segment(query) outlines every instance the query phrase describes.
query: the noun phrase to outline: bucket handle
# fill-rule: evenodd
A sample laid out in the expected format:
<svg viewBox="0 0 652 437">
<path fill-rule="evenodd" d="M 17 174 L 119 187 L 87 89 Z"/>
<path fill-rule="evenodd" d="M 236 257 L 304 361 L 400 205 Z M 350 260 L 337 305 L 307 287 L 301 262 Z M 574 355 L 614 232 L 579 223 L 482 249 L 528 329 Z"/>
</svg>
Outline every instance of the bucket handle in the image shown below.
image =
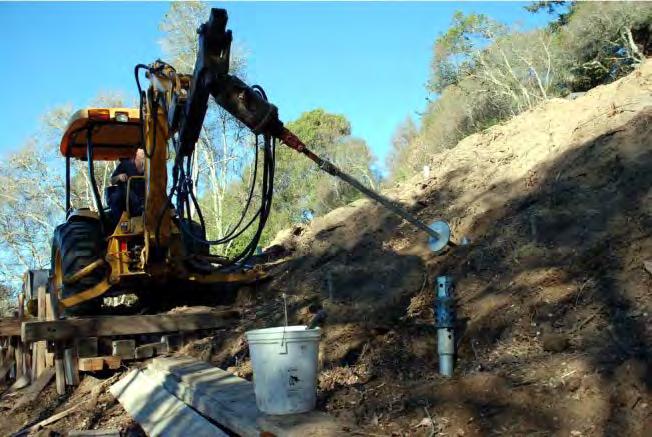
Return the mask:
<svg viewBox="0 0 652 437">
<path fill-rule="evenodd" d="M 288 354 L 288 350 L 287 343 L 285 340 L 286 328 L 286 326 L 284 326 L 280 345 L 281 348 L 279 353 L 280 355 L 284 355 Z"/>
</svg>

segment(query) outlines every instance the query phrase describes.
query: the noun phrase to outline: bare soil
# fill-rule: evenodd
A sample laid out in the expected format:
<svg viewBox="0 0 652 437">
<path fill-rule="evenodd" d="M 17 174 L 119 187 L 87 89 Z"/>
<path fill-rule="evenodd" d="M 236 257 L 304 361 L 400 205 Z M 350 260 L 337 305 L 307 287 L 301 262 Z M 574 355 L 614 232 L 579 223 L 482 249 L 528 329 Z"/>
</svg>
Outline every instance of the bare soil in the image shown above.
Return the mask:
<svg viewBox="0 0 652 437">
<path fill-rule="evenodd" d="M 503 124 L 462 140 L 457 147 L 432 158 L 433 176 L 427 179 L 420 176 L 384 192 L 427 222 L 441 217 L 451 222 L 455 241 L 467 237 L 471 243 L 435 256 L 428 251 L 425 236 L 370 201 L 362 199 L 310 222 L 282 232 L 272 244 L 284 257 L 266 267 L 274 279 L 257 287 L 240 291 L 237 302 L 245 317 L 236 329 L 203 341 L 203 357 L 248 378 L 252 374 L 243 334 L 246 329 L 283 324 L 283 293 L 286 297 L 291 323 L 305 323 L 312 317 L 308 308 L 320 303 L 328 313 L 322 340 L 319 408 L 355 422 L 373 435 L 541 435 L 578 436 L 613 435 L 644 436 L 652 429 L 652 374 L 650 368 L 652 276 L 643 263 L 652 257 L 652 63 L 649 59 L 638 71 L 610 85 L 595 88 L 576 101 L 554 99 Z M 456 373 L 452 380 L 439 377 L 435 329 L 433 325 L 433 282 L 442 273 L 454 277 L 458 316 Z"/>
<path fill-rule="evenodd" d="M 35 401 L 16 408 L 11 404 L 11 399 L 18 399 L 21 395 L 20 391 L 15 392 L 15 396 L 5 393 L 0 409 L 0 436 L 10 436 L 29 428 L 43 420 L 74 407 L 74 411 L 61 419 L 40 429 L 23 435 L 53 436 L 64 435 L 73 430 L 110 429 L 118 429 L 123 436 L 136 437 L 146 436 L 137 423 L 133 421 L 122 407 L 108 391 L 109 385 L 121 376 L 121 372 L 106 372 L 98 375 L 82 374 L 82 380 L 80 385 L 74 389 L 69 388 L 65 395 L 58 395 L 53 381 L 44 389 Z M 92 392 L 96 387 L 97 395 Z"/>
<path fill-rule="evenodd" d="M 281 256 L 265 266 L 272 279 L 239 290 L 235 305 L 243 315 L 237 326 L 188 344 L 180 353 L 195 356 L 250 379 L 252 373 L 244 331 L 254 328 L 282 325 L 285 303 L 291 324 L 306 324 L 320 305 L 327 313 L 320 350 L 319 408 L 357 424 L 366 435 L 479 436 L 489 435 L 566 436 L 646 436 L 652 428 L 651 316 L 652 306 L 652 272 L 645 267 L 652 259 L 652 63 L 649 59 L 638 71 L 612 84 L 595 88 L 574 101 L 554 99 L 503 124 L 463 139 L 458 146 L 433 157 L 431 178 L 416 177 L 384 192 L 427 222 L 440 218 L 450 221 L 456 242 L 465 237 L 471 242 L 436 256 L 428 251 L 424 235 L 370 201 L 362 199 L 303 225 L 281 232 L 272 245 Z M 434 278 L 445 273 L 455 281 L 457 363 L 453 379 L 438 376 L 437 344 L 432 311 Z M 117 403 L 104 393 L 95 407 L 57 423 L 52 429 L 58 431 L 87 427 L 118 427 L 125 432 L 140 432 Z M 82 387 L 69 397 L 58 398 L 51 384 L 38 402 L 22 411 L 0 411 L 3 435 L 79 401 Z"/>
</svg>

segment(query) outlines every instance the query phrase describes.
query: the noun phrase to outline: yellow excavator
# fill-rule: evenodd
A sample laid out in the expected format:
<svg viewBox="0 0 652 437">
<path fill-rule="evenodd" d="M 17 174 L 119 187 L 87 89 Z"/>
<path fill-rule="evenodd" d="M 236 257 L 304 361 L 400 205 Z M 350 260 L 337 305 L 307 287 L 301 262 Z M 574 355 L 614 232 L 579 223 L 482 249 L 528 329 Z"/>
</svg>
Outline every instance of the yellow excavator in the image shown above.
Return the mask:
<svg viewBox="0 0 652 437">
<path fill-rule="evenodd" d="M 148 65 L 140 64 L 134 68 L 140 103 L 139 108 L 92 108 L 79 111 L 74 114 L 61 140 L 60 151 L 66 160 L 66 221 L 55 229 L 53 238 L 49 289 L 56 293 L 67 314 L 79 314 L 97 311 L 100 297 L 147 289 L 151 290 L 169 283 L 181 284 L 180 291 L 188 288 L 182 284 L 229 284 L 255 281 L 264 275 L 247 262 L 254 254 L 271 208 L 273 189 L 276 140 L 280 141 L 311 159 L 323 170 L 344 180 L 430 235 L 431 249 L 441 251 L 450 243 L 450 228 L 440 220 L 429 227 L 388 199 L 372 191 L 328 161 L 316 155 L 279 121 L 277 108 L 267 100 L 264 90 L 258 86 L 249 86 L 229 72 L 231 31 L 226 29 L 227 13 L 222 9 L 212 9 L 209 20 L 199 28 L 198 53 L 193 75 L 178 73 L 174 67 L 160 60 Z M 253 181 L 260 181 L 260 195 L 254 196 L 253 184 L 239 223 L 223 238 L 207 242 L 204 222 L 191 178 L 193 155 L 211 96 L 218 104 L 251 130 L 257 138 Z M 144 175 L 130 177 L 126 182 L 127 200 L 117 223 L 111 220 L 96 183 L 93 162 L 134 158 L 137 149 L 143 149 L 145 156 Z M 76 209 L 71 208 L 71 159 L 86 160 L 95 203 L 94 208 Z M 209 245 L 224 243 L 239 236 L 249 226 L 255 226 L 254 235 L 242 251 L 229 259 L 210 255 Z M 133 208 L 128 198 L 139 186 L 144 198 L 143 208 Z M 261 199 L 257 211 L 249 211 L 253 196 Z M 143 72 L 150 85 L 145 90 L 140 86 Z M 168 181 L 168 161 L 172 179 Z"/>
</svg>

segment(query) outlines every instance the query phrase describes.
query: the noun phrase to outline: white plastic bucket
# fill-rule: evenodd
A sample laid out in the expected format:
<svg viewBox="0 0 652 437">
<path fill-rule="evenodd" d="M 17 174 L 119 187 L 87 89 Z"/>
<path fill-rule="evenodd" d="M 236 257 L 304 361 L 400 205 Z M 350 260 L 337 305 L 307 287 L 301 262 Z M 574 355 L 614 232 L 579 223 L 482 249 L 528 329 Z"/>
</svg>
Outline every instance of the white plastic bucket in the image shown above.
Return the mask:
<svg viewBox="0 0 652 437">
<path fill-rule="evenodd" d="M 308 329 L 304 326 L 288 326 L 254 330 L 246 332 L 253 370 L 254 387 L 257 406 L 259 410 L 267 414 L 280 415 L 306 412 L 314 409 L 316 402 L 316 389 L 319 343 L 321 332 L 320 328 Z"/>
</svg>

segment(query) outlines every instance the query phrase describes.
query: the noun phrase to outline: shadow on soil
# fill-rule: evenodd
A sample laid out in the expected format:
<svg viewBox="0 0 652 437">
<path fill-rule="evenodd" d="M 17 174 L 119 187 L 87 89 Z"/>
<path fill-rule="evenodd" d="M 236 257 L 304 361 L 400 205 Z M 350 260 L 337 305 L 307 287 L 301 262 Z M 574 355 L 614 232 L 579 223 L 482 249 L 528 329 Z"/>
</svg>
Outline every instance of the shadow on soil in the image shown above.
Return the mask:
<svg viewBox="0 0 652 437">
<path fill-rule="evenodd" d="M 525 179 L 490 186 L 476 201 L 492 202 L 483 214 L 475 217 L 470 233 L 472 244 L 438 257 L 417 250 L 396 250 L 386 243 L 404 238 L 415 244 L 423 236 L 369 203 L 346 223 L 317 233 L 310 252 L 275 267 L 269 289 L 307 298 L 289 301 L 293 323 L 306 321 L 301 309 L 310 301 L 323 301 L 329 315 L 323 341 L 323 368 L 348 367 L 352 383 L 333 382 L 321 391 L 320 405 L 349 415 L 363 425 L 385 419 L 415 423 L 424 417 L 424 407 L 471 435 L 498 433 L 566 433 L 576 429 L 589 434 L 643 435 L 646 414 L 638 407 L 650 394 L 650 333 L 647 327 L 652 279 L 641 263 L 652 255 L 650 232 L 652 228 L 652 152 L 649 141 L 652 130 L 652 111 L 647 110 L 617 129 L 578 145 L 553 162 L 544 163 Z M 443 273 L 456 277 L 460 327 L 458 334 L 458 375 L 450 382 L 437 377 L 436 330 L 428 323 L 414 321 L 431 315 L 433 278 Z M 461 217 L 468 205 L 445 209 L 463 194 L 458 190 L 468 168 L 451 173 L 411 208 L 422 218 Z M 548 375 L 558 375 L 567 362 L 584 362 L 584 376 L 573 382 L 572 376 L 556 385 L 548 384 L 536 374 L 547 366 Z M 558 334 L 562 345 L 557 351 L 544 350 L 541 339 L 544 334 Z M 269 320 L 282 324 L 282 311 L 273 310 Z M 528 346 L 527 351 L 505 347 L 516 343 Z"/>
</svg>

